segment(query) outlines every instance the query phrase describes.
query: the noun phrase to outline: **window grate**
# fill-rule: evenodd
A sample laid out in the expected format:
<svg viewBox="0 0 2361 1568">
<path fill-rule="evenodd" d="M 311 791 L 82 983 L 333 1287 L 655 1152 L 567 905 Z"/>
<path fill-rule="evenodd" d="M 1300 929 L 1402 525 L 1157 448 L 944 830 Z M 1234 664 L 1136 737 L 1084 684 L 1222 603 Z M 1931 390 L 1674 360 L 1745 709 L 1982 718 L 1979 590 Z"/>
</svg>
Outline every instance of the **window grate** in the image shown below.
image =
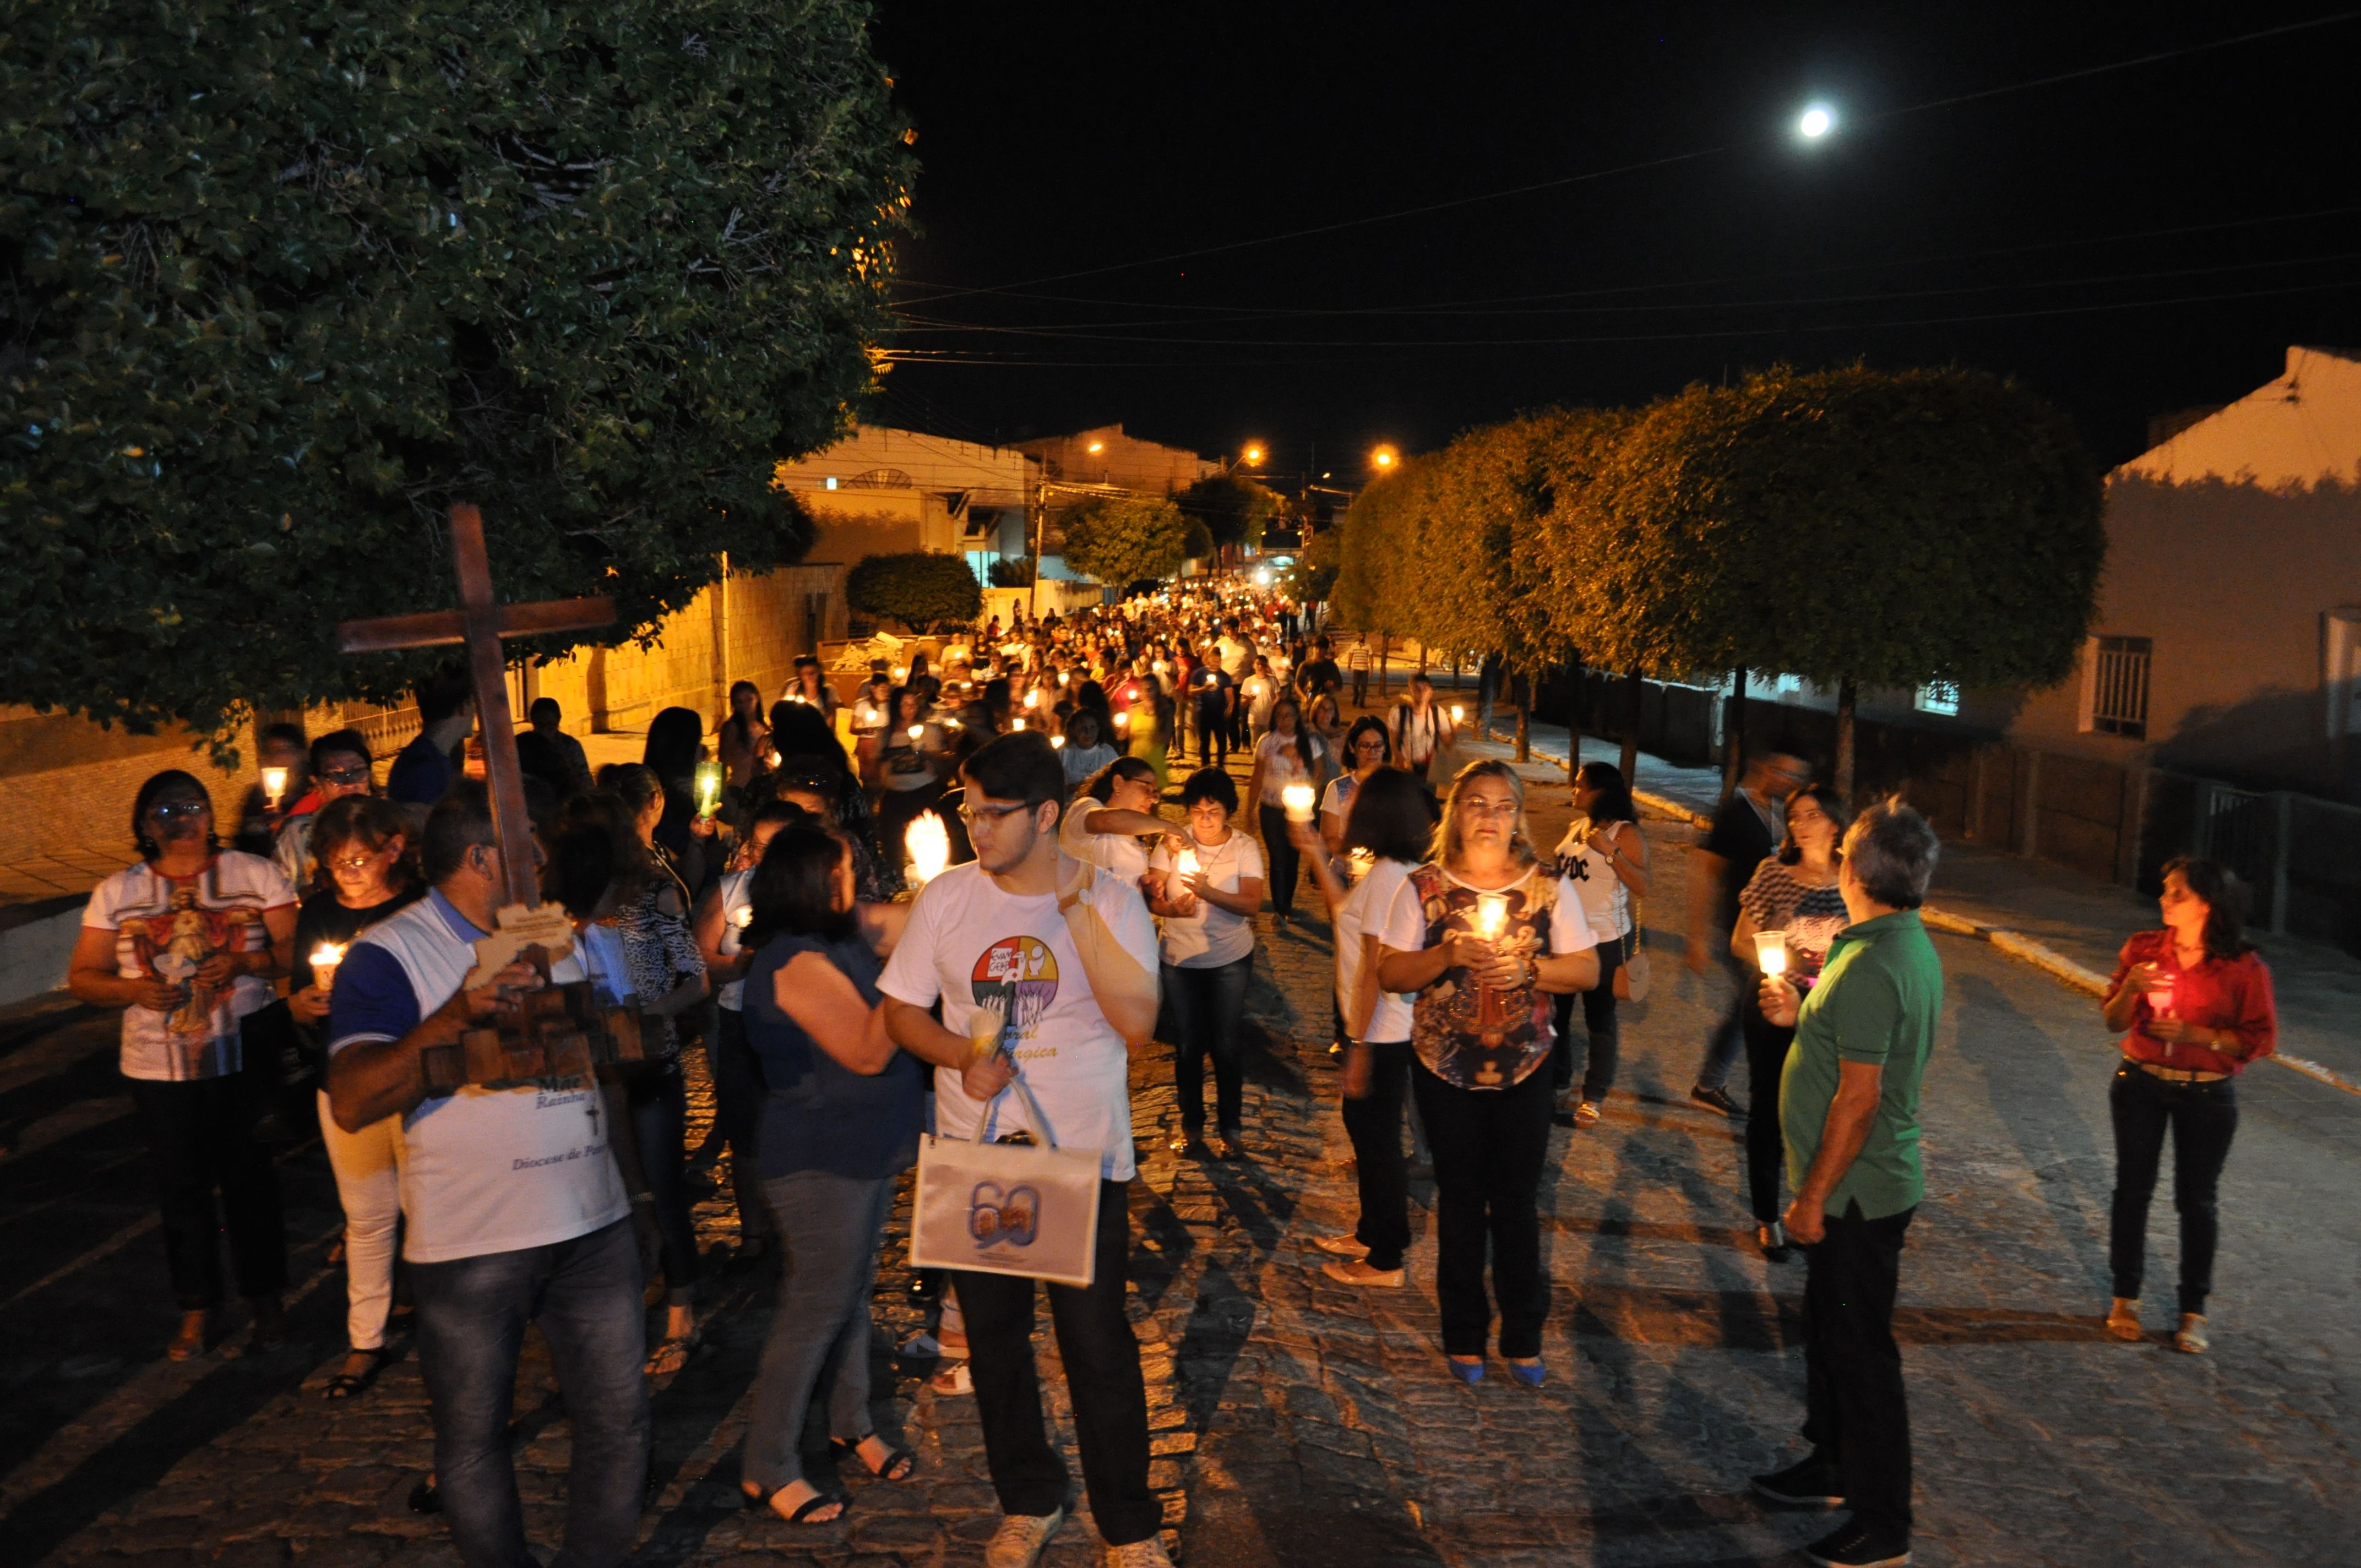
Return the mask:
<svg viewBox="0 0 2361 1568">
<path fill-rule="evenodd" d="M 2144 740 L 2147 724 L 2152 641 L 2147 638 L 2103 636 L 2095 639 L 2091 727 L 2094 731 Z"/>
</svg>

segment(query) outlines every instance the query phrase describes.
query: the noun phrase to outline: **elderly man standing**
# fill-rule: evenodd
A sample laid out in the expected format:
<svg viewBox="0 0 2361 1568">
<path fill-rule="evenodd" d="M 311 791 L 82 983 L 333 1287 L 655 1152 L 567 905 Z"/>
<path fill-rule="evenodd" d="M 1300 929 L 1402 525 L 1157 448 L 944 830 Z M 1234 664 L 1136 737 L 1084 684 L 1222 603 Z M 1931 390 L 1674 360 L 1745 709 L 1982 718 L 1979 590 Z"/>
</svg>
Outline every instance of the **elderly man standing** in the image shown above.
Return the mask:
<svg viewBox="0 0 2361 1568">
<path fill-rule="evenodd" d="M 1763 978 L 1760 1003 L 1770 1022 L 1797 1030 L 1782 1074 L 1779 1108 L 1795 1198 L 1784 1218 L 1788 1236 L 1806 1248 L 1807 1270 L 1803 1319 L 1808 1381 L 1804 1436 L 1814 1445 L 1802 1462 L 1751 1481 L 1759 1495 L 1793 1507 L 1851 1508 L 1850 1522 L 1805 1550 L 1811 1562 L 1844 1568 L 1881 1568 L 1911 1561 L 1911 1460 L 1904 1379 L 1891 1324 L 1905 1234 L 1925 1189 L 1920 1156 L 1919 1089 L 1941 1009 L 1944 977 L 1918 912 L 1939 855 L 1935 832 L 1918 813 L 1895 799 L 1865 809 L 1846 834 L 1839 885 L 1851 923 L 1836 938 L 1808 1000 L 1779 975 Z"/>
</svg>

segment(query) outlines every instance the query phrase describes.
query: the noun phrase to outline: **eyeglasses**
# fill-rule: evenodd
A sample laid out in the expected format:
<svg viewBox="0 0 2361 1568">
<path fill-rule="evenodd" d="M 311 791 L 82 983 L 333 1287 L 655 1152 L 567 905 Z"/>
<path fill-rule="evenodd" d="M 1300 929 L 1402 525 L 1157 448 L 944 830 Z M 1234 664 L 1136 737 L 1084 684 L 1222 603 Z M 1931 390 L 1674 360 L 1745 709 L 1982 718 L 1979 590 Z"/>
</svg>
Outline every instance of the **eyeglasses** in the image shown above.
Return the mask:
<svg viewBox="0 0 2361 1568">
<path fill-rule="evenodd" d="M 195 801 L 158 802 L 149 808 L 149 815 L 168 821 L 210 815 L 210 804 Z"/>
<path fill-rule="evenodd" d="M 1471 815 L 1490 817 L 1513 817 L 1519 809 L 1518 803 L 1513 800 L 1492 801 L 1482 797 L 1467 797 L 1458 802 L 1458 808 Z"/>
<path fill-rule="evenodd" d="M 387 849 L 365 854 L 331 858 L 327 862 L 333 870 L 357 872 L 368 868 L 388 853 Z"/>
<path fill-rule="evenodd" d="M 323 770 L 318 776 L 324 781 L 337 784 L 367 784 L 371 779 L 371 770 L 368 764 L 357 764 L 349 767 Z"/>
<path fill-rule="evenodd" d="M 972 827 L 981 818 L 995 821 L 1016 814 L 1030 811 L 1031 807 L 1022 804 L 1003 806 L 988 806 L 979 808 L 963 805 L 957 808 L 957 814 L 963 822 Z"/>
</svg>

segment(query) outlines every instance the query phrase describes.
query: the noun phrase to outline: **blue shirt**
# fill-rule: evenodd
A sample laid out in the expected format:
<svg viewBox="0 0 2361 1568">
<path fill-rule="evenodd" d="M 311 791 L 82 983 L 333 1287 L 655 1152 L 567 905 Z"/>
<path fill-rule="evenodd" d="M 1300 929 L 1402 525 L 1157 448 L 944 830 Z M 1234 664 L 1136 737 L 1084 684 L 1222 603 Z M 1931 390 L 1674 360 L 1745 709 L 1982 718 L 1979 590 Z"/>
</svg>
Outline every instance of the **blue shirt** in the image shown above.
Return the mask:
<svg viewBox="0 0 2361 1568">
<path fill-rule="evenodd" d="M 833 941 L 816 937 L 776 937 L 760 950 L 746 977 L 742 1011 L 749 1045 L 761 1062 L 768 1093 L 757 1138 L 757 1172 L 765 1180 L 807 1169 L 868 1180 L 896 1175 L 915 1162 L 923 1117 L 924 1074 L 918 1060 L 897 1049 L 880 1074 L 862 1075 L 839 1064 L 777 1005 L 774 981 L 778 970 L 802 953 L 816 953 L 850 978 L 863 1002 L 873 1008 L 882 998 L 877 984 L 883 963 L 857 933 Z"/>
<path fill-rule="evenodd" d="M 399 752 L 390 768 L 386 788 L 387 797 L 398 803 L 432 806 L 448 791 L 455 776 L 448 755 L 432 742 L 423 731 Z"/>
</svg>

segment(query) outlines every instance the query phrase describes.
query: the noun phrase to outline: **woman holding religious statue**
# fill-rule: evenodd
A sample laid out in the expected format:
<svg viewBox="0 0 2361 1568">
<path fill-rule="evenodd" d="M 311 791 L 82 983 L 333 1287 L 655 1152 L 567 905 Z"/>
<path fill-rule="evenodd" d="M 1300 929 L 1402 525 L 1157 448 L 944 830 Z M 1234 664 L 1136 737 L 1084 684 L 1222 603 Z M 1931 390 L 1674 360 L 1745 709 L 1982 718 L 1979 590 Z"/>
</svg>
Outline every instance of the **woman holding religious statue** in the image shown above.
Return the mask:
<svg viewBox="0 0 2361 1568">
<path fill-rule="evenodd" d="M 1486 760 L 1463 767 L 1450 787 L 1432 859 L 1403 881 L 1384 923 L 1377 981 L 1384 992 L 1413 993 L 1411 1086 L 1433 1150 L 1437 1187 L 1438 1284 L 1444 1345 L 1452 1376 L 1468 1384 L 1482 1380 L 1490 1321 L 1484 1279 L 1488 1239 L 1500 1319 L 1499 1345 L 1517 1382 L 1539 1387 L 1546 1373 L 1539 1353 L 1550 1288 L 1541 1262 L 1537 1196 L 1551 1130 L 1552 992 L 1587 990 L 1599 979 L 1595 940 L 1576 894 L 1539 860 L 1527 831 L 1521 782 L 1508 762 Z"/>
</svg>

